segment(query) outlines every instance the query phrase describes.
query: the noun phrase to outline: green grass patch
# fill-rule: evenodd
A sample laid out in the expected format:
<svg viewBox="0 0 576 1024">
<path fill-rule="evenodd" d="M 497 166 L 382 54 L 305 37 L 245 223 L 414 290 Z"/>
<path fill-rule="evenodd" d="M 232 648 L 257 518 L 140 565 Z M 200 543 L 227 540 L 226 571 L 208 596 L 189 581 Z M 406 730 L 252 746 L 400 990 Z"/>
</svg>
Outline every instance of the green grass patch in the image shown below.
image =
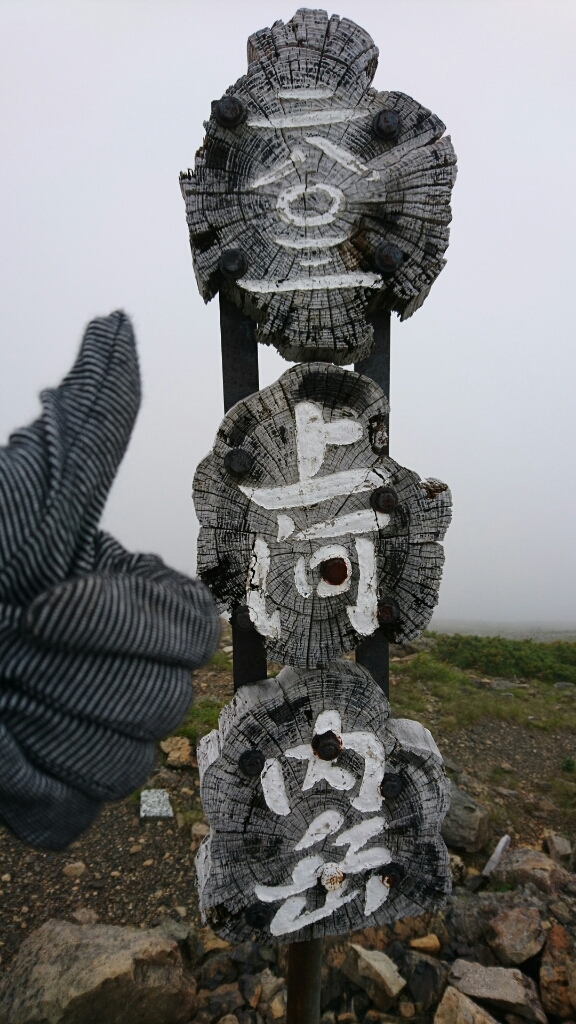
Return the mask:
<svg viewBox="0 0 576 1024">
<path fill-rule="evenodd" d="M 205 698 L 192 705 L 186 717 L 179 727 L 174 731 L 173 735 L 185 736 L 195 745 L 201 737 L 217 727 L 219 713 L 226 702 Z"/>
<path fill-rule="evenodd" d="M 515 677 L 528 680 L 535 679 L 548 682 L 565 681 L 576 682 L 576 643 L 560 641 L 549 643 L 535 642 L 529 639 L 511 640 L 499 637 L 485 637 L 470 635 L 447 635 L 432 633 L 426 634 L 436 639 L 435 657 L 461 669 L 472 670 L 487 676 L 508 678 Z"/>
<path fill-rule="evenodd" d="M 391 688 L 391 698 L 395 715 L 415 718 L 432 730 L 440 724 L 448 731 L 469 726 L 476 721 L 489 718 L 511 721 L 537 729 L 576 728 L 576 701 L 551 688 L 548 683 L 535 680 L 528 689 L 516 688 L 511 696 L 505 696 L 502 691 L 474 685 L 469 674 L 459 668 L 438 659 L 436 648 L 433 653 L 422 653 L 405 664 L 395 662 L 392 666 L 394 675 L 398 680 L 398 685 Z"/>
<path fill-rule="evenodd" d="M 232 661 L 228 654 L 221 650 L 217 650 L 208 663 L 208 665 L 220 671 L 230 671 L 232 668 Z"/>
</svg>

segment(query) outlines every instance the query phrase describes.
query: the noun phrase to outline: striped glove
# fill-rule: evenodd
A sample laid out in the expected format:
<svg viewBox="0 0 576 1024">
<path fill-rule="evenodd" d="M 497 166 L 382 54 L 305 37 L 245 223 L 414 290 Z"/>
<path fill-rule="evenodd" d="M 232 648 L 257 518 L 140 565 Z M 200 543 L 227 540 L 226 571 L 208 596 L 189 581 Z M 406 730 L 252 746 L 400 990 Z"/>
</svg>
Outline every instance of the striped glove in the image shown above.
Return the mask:
<svg viewBox="0 0 576 1024">
<path fill-rule="evenodd" d="M 0 819 L 26 843 L 56 849 L 66 846 L 95 819 L 102 801 L 126 796 L 142 783 L 153 762 L 153 742 L 174 728 L 185 714 L 191 699 L 191 671 L 213 654 L 219 635 L 218 619 L 208 590 L 200 583 L 171 570 L 157 556 L 132 554 L 96 528 L 107 496 L 128 443 L 140 401 L 140 381 L 132 327 L 125 314 L 118 312 L 89 324 L 76 363 L 59 388 L 42 393 L 43 413 L 35 423 L 14 433 L 0 455 Z"/>
</svg>

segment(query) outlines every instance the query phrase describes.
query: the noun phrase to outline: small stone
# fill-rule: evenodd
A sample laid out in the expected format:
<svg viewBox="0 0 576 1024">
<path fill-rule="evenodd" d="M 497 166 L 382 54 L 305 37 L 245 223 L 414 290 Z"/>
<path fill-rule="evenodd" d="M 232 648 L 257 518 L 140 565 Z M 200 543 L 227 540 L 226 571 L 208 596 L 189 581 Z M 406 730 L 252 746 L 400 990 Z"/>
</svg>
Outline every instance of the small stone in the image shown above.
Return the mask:
<svg viewBox="0 0 576 1024">
<path fill-rule="evenodd" d="M 434 1024 L 497 1024 L 494 1018 L 485 1010 L 480 1007 L 456 988 L 448 986 L 434 1017 Z"/>
<path fill-rule="evenodd" d="M 284 988 L 279 991 L 269 1003 L 269 1013 L 275 1021 L 285 1016 L 286 1013 L 287 999 L 286 989 Z"/>
<path fill-rule="evenodd" d="M 346 957 L 342 965 L 341 970 L 351 982 L 364 990 L 377 1008 L 386 1011 L 392 1004 L 395 998 L 406 985 L 405 979 L 400 976 L 397 966 L 385 953 L 375 950 L 368 950 L 355 943 L 349 943 Z"/>
<path fill-rule="evenodd" d="M 121 872 L 117 870 L 115 870 L 110 872 L 110 877 L 114 878 L 118 878 L 121 877 Z"/>
<path fill-rule="evenodd" d="M 166 763 L 168 767 L 184 768 L 192 766 L 193 760 L 192 747 L 189 739 L 181 736 L 175 736 L 168 738 L 160 743 L 160 747 L 167 755 L 167 759 Z"/>
<path fill-rule="evenodd" d="M 408 1020 L 412 1019 L 416 1013 L 415 1005 L 407 996 L 401 996 L 398 1007 L 401 1018 Z"/>
<path fill-rule="evenodd" d="M 430 933 L 424 936 L 411 939 L 409 943 L 410 948 L 432 955 L 436 954 L 440 951 L 441 945 L 438 936 L 433 933 Z"/>
<path fill-rule="evenodd" d="M 568 972 L 568 966 L 572 964 L 570 937 L 565 929 L 560 925 L 553 925 L 549 931 L 540 966 L 540 989 L 543 1006 L 547 1013 L 564 1019 L 572 1017 L 574 1010 L 570 1000 Z"/>
<path fill-rule="evenodd" d="M 203 838 L 210 833 L 210 827 L 205 821 L 200 821 L 193 824 L 191 828 L 191 833 L 193 837 Z"/>
<path fill-rule="evenodd" d="M 239 991 L 239 987 L 237 981 L 232 983 L 220 985 L 213 990 L 202 989 L 198 993 L 198 1006 L 200 1010 L 206 1011 L 212 1020 L 219 1020 L 221 1016 L 228 1014 L 233 1014 L 235 1010 L 241 1008 L 243 1004 L 243 999 Z"/>
<path fill-rule="evenodd" d="M 319 1024 L 337 1024 L 337 1020 L 336 1015 L 333 1011 L 327 1011 L 321 1015 Z M 370 1020 L 368 1017 L 368 1024 L 369 1024 Z"/>
<path fill-rule="evenodd" d="M 424 953 L 408 950 L 404 954 L 404 959 L 400 969 L 403 977 L 407 979 L 407 992 L 413 1001 L 418 1014 L 428 1011 L 434 1004 L 439 1002 L 446 986 L 448 973 L 448 966 Z"/>
<path fill-rule="evenodd" d="M 540 851 L 529 848 L 519 848 L 507 852 L 492 875 L 493 880 L 498 884 L 524 885 L 530 882 L 545 893 L 554 894 L 571 881 L 571 876 L 566 870 Z"/>
<path fill-rule="evenodd" d="M 574 683 L 567 681 L 559 681 L 554 684 L 554 688 L 558 690 L 572 691 L 572 690 L 576 689 L 576 685 Z"/>
<path fill-rule="evenodd" d="M 261 980 L 253 975 L 243 975 L 239 980 L 240 990 L 247 1004 L 255 1010 L 260 1000 L 262 990 L 262 985 Z"/>
<path fill-rule="evenodd" d="M 172 818 L 174 814 L 170 801 L 168 791 L 164 789 L 151 789 L 147 790 L 142 790 L 140 796 L 140 818 Z"/>
<path fill-rule="evenodd" d="M 466 866 L 462 858 L 456 854 L 449 854 L 450 869 L 453 885 L 458 886 L 463 885 L 466 875 Z"/>
<path fill-rule="evenodd" d="M 495 936 L 488 938 L 489 944 L 502 964 L 506 966 L 518 965 L 538 953 L 544 944 L 546 935 L 542 927 L 539 911 L 534 908 L 519 907 L 514 909 L 503 911 L 490 921 L 490 927 Z"/>
<path fill-rule="evenodd" d="M 153 859 L 148 859 L 144 861 L 142 865 L 144 867 L 149 867 L 153 865 L 154 861 Z"/>
<path fill-rule="evenodd" d="M 535 984 L 532 980 L 524 975 L 517 968 L 486 967 L 457 958 L 452 967 L 449 977 L 449 983 L 469 997 L 487 1001 L 505 1010 L 516 1013 L 530 1021 L 535 1021 L 539 1024 L 547 1024 L 547 1020 L 539 1000 Z"/>
<path fill-rule="evenodd" d="M 138 844 L 133 844 L 129 849 L 129 854 L 131 855 L 135 855 L 141 853 L 143 848 L 142 845 Z"/>
<path fill-rule="evenodd" d="M 78 923 L 82 925 L 92 925 L 97 923 L 100 919 L 98 915 L 94 910 L 85 907 L 81 907 L 71 913 L 72 918 Z"/>
<path fill-rule="evenodd" d="M 285 979 L 278 977 L 271 972 L 269 968 L 265 968 L 259 976 L 259 980 L 262 987 L 261 998 L 263 1002 L 269 1003 L 279 991 L 285 983 Z"/>
<path fill-rule="evenodd" d="M 556 863 L 560 863 L 565 859 L 569 859 L 572 851 L 571 844 L 567 838 L 559 834 L 551 833 L 545 838 L 545 845 L 549 855 Z"/>
<path fill-rule="evenodd" d="M 549 909 L 554 915 L 557 920 L 563 925 L 569 925 L 572 919 L 572 915 L 569 907 L 566 903 L 559 901 L 549 904 Z"/>
<path fill-rule="evenodd" d="M 518 793 L 514 790 L 509 789 L 502 787 L 495 787 L 494 790 L 497 794 L 508 799 L 518 799 Z"/>
<path fill-rule="evenodd" d="M 232 960 L 228 954 L 222 953 L 208 959 L 204 964 L 201 971 L 200 979 L 202 987 L 206 989 L 212 990 L 223 984 L 228 984 L 237 980 L 238 974 L 238 969 L 236 964 Z"/>
<path fill-rule="evenodd" d="M 62 874 L 66 877 L 75 878 L 81 877 L 86 871 L 86 865 L 81 861 L 66 864 L 62 870 Z"/>
<path fill-rule="evenodd" d="M 181 918 L 185 918 L 187 915 L 187 910 L 185 907 L 181 906 L 177 906 L 174 908 L 176 912 Z"/>
<path fill-rule="evenodd" d="M 0 880 L 4 883 L 7 883 L 11 881 L 11 875 L 8 873 L 6 873 L 2 875 Z"/>
<path fill-rule="evenodd" d="M 507 762 L 503 762 L 500 766 L 503 771 L 511 773 L 513 770 L 512 766 L 508 763 Z"/>
<path fill-rule="evenodd" d="M 226 949 L 230 949 L 230 944 L 215 934 L 209 926 L 206 926 L 200 930 L 199 935 L 206 953 L 216 949 L 224 950 Z"/>
<path fill-rule="evenodd" d="M 487 843 L 490 837 L 490 824 L 488 811 L 467 793 L 450 782 L 450 807 L 442 825 L 441 834 L 448 846 L 458 848 L 462 848 L 471 853 L 480 851 Z"/>
<path fill-rule="evenodd" d="M 219 1019 L 219 1024 L 239 1024 L 238 1017 L 234 1014 L 227 1014 Z"/>
</svg>

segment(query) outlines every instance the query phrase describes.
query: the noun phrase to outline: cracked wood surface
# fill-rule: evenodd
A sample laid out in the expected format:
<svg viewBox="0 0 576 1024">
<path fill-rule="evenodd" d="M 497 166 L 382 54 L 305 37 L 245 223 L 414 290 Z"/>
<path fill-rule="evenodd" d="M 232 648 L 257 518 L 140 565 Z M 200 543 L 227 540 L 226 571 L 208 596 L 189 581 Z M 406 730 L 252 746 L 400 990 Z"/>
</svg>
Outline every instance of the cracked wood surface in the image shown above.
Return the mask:
<svg viewBox="0 0 576 1024">
<path fill-rule="evenodd" d="M 374 336 L 366 315 L 375 308 L 395 309 L 404 320 L 419 308 L 444 265 L 451 217 L 450 196 L 456 173 L 456 156 L 441 120 L 403 92 L 377 92 L 370 87 L 379 53 L 369 35 L 351 20 L 328 16 L 323 10 L 301 10 L 289 21 L 255 33 L 248 41 L 248 72 L 225 93 L 242 103 L 245 117 L 234 127 L 223 127 L 212 112 L 194 169 L 181 174 L 196 280 L 206 302 L 220 290 L 257 322 L 258 340 L 273 344 L 290 361 L 324 359 L 347 365 L 368 355 Z M 238 280 L 225 279 L 218 265 L 223 251 L 241 250 L 247 264 Z M 397 136 L 380 138 L 373 128 L 373 117 L 384 110 L 399 120 Z M 375 252 L 382 243 L 391 247 L 399 268 L 382 276 Z"/>
<path fill-rule="evenodd" d="M 439 830 L 449 802 L 441 756 L 429 732 L 416 721 L 389 719 L 389 705 L 367 670 L 345 661 L 334 661 L 324 670 L 305 671 L 286 668 L 274 679 L 241 688 L 221 715 L 219 727 L 198 745 L 202 803 L 212 831 L 199 850 L 197 869 L 201 906 L 205 917 L 220 934 L 236 944 L 255 934 L 282 936 L 284 941 L 299 941 L 385 923 L 440 907 L 451 890 L 448 857 Z M 343 749 L 331 762 L 312 755 L 312 738 L 331 724 L 337 728 Z M 245 751 L 258 752 L 265 766 L 260 774 L 248 776 L 238 766 Z M 368 775 L 375 772 L 378 780 L 399 779 L 400 792 L 383 798 Z M 266 779 L 274 765 L 276 786 L 282 789 L 284 803 L 275 802 Z M 363 789 L 370 794 L 367 800 L 358 799 Z"/>
<path fill-rule="evenodd" d="M 324 363 L 311 363 L 290 368 L 276 383 L 237 404 L 222 421 L 211 453 L 199 464 L 194 481 L 194 503 L 201 526 L 198 542 L 198 571 L 222 611 L 248 604 L 250 618 L 264 638 L 270 660 L 313 669 L 356 647 L 362 638 L 381 628 L 389 639 L 398 643 L 416 637 L 428 624 L 437 600 L 444 555 L 440 544 L 452 516 L 450 491 L 439 480 L 423 480 L 385 455 L 387 399 L 370 378 Z M 375 513 L 370 500 L 381 487 L 398 503 L 391 512 Z M 397 620 L 379 625 L 378 602 L 396 602 Z M 239 474 L 228 468 L 232 454 L 245 470 Z"/>
</svg>

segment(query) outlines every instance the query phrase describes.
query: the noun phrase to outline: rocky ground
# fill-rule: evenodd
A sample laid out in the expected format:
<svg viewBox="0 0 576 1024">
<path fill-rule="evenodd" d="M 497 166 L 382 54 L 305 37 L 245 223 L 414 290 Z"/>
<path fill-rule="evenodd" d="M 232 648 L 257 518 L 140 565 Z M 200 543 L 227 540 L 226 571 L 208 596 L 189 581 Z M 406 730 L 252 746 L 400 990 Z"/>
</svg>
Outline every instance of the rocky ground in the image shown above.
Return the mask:
<svg viewBox="0 0 576 1024">
<path fill-rule="evenodd" d="M 513 699 L 503 697 L 506 681 L 470 678 L 470 684 L 489 693 L 487 713 L 454 719 L 453 711 L 434 695 L 434 684 L 406 672 L 416 652 L 397 651 L 392 664 L 391 704 L 399 715 L 417 718 L 430 728 L 438 742 L 459 798 L 474 800 L 479 833 L 455 851 L 454 874 L 460 884 L 444 917 L 398 923 L 395 929 L 352 937 L 355 948 L 371 947 L 394 963 L 404 983 L 394 997 L 378 995 L 363 980 L 381 969 L 358 962 L 359 952 L 346 942 L 327 943 L 324 988 L 325 1024 L 369 1023 L 393 1017 L 427 1019 L 434 1012 L 451 970 L 450 996 L 441 1013 L 451 1020 L 464 1013 L 462 1000 L 471 996 L 500 1020 L 520 1024 L 509 1015 L 536 1021 L 542 1012 L 495 1004 L 486 994 L 492 983 L 485 979 L 482 997 L 454 974 L 454 961 L 478 962 L 484 969 L 507 963 L 497 951 L 489 921 L 503 910 L 534 911 L 529 920 L 543 942 L 523 960 L 509 960 L 507 964 L 522 964 L 523 977 L 538 980 L 542 967 L 542 947 L 552 964 L 557 943 L 571 951 L 575 901 L 571 878 L 546 894 L 530 880 L 525 888 L 510 890 L 515 881 L 492 881 L 490 891 L 474 895 L 467 889 L 500 836 L 508 831 L 515 847 L 541 848 L 550 832 L 561 833 L 572 843 L 575 837 L 574 729 L 557 727 L 559 703 L 553 705 L 557 717 L 546 723 L 541 694 L 524 683 L 510 682 L 510 690 L 522 686 L 523 716 L 505 714 Z M 0 829 L 0 968 L 8 985 L 18 966 L 14 958 L 26 937 L 52 918 L 88 930 L 92 924 L 129 926 L 171 941 L 187 972 L 195 972 L 195 987 L 200 993 L 196 1020 L 202 1024 L 222 1019 L 222 1024 L 235 1024 L 235 1019 L 225 1020 L 224 1011 L 234 1014 L 239 1024 L 260 1020 L 283 1022 L 285 948 L 232 951 L 199 925 L 194 880 L 194 851 L 206 830 L 199 798 L 198 771 L 189 755 L 178 768 L 167 766 L 179 756 L 158 750 L 156 766 L 146 787 L 167 789 L 175 812 L 174 819 L 144 822 L 139 817 L 139 794 L 105 808 L 96 823 L 71 848 L 59 854 L 33 851 Z M 213 725 L 220 705 L 232 696 L 230 641 L 225 631 L 216 658 L 195 676 L 195 705 L 181 733 L 193 740 Z M 546 1008 L 550 1017 L 576 1016 L 568 1000 L 565 968 L 563 1013 Z M 416 980 L 422 973 L 434 995 L 421 1000 Z M 553 700 L 574 700 L 568 690 Z M 173 1020 L 190 1021 L 191 1002 L 184 1016 Z M 420 950 L 409 947 L 420 939 L 426 939 Z M 515 928 L 528 928 L 523 917 Z"/>
</svg>

